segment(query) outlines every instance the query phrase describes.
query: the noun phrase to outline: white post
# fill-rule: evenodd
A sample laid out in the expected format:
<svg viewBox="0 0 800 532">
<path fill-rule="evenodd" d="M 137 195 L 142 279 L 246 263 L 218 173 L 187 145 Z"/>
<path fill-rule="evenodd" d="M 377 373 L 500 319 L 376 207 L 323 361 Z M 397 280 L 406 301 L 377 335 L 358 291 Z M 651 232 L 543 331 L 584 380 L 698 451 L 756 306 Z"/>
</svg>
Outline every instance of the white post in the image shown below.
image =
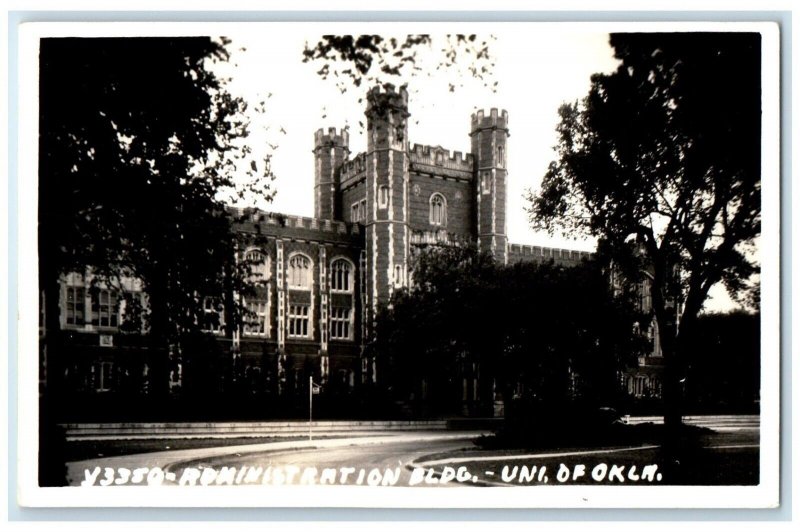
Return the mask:
<svg viewBox="0 0 800 532">
<path fill-rule="evenodd" d="M 313 398 L 313 376 L 309 376 L 309 441 L 313 440 L 312 439 L 312 420 Z"/>
</svg>

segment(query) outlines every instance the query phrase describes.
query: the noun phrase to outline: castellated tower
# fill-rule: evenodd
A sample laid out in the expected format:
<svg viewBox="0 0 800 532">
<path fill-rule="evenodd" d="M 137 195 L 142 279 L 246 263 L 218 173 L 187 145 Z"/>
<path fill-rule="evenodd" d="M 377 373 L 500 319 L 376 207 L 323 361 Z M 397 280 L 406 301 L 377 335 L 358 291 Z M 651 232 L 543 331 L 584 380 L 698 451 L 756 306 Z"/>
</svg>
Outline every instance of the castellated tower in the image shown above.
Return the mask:
<svg viewBox="0 0 800 532">
<path fill-rule="evenodd" d="M 343 129 L 340 134 L 335 128 L 329 128 L 327 134 L 323 128 L 316 131 L 314 141 L 315 167 L 314 218 L 325 220 L 342 220 L 342 214 L 339 210 L 339 188 L 340 170 L 343 164 L 349 157 L 349 133 Z"/>
<path fill-rule="evenodd" d="M 408 95 L 404 87 L 397 91 L 390 84 L 383 90 L 379 87 L 374 88 L 368 93 L 366 114 L 368 139 L 366 157 L 366 200 L 367 210 L 365 224 L 366 235 L 365 242 L 367 262 L 367 298 L 372 311 L 381 303 L 386 303 L 396 288 L 407 285 L 408 275 L 409 238 L 408 217 L 409 185 L 408 137 Z"/>
<path fill-rule="evenodd" d="M 508 117 L 505 109 L 500 112 L 493 108 L 487 116 L 482 110 L 471 116 L 471 150 L 474 158 L 476 182 L 476 222 L 478 246 L 481 251 L 489 251 L 498 262 L 506 263 L 508 259 L 507 248 L 506 210 L 507 204 L 507 171 L 506 167 L 508 128 Z"/>
</svg>

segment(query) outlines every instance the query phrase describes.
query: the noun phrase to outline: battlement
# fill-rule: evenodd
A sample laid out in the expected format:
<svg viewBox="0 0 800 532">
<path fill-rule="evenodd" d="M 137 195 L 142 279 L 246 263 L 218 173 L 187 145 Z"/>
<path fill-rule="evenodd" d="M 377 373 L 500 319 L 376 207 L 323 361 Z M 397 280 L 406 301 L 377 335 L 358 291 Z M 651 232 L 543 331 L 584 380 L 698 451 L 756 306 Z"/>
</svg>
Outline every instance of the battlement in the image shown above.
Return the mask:
<svg viewBox="0 0 800 532">
<path fill-rule="evenodd" d="M 400 87 L 399 91 L 395 90 L 394 84 L 387 84 L 384 86 L 376 86 L 369 90 L 367 96 L 367 103 L 366 114 L 368 115 L 374 110 L 382 113 L 386 112 L 387 108 L 401 109 L 407 113 L 408 105 L 408 93 L 405 86 Z"/>
<path fill-rule="evenodd" d="M 471 116 L 471 132 L 474 133 L 482 129 L 501 129 L 508 130 L 508 114 L 506 110 L 499 111 L 495 108 L 491 108 L 488 115 L 487 115 L 484 110 L 479 110 Z"/>
<path fill-rule="evenodd" d="M 584 259 L 591 259 L 594 254 L 590 252 L 566 249 L 539 246 L 515 244 L 509 244 L 508 247 L 509 260 L 552 260 L 579 262 Z"/>
<path fill-rule="evenodd" d="M 349 132 L 345 127 L 340 131 L 333 127 L 327 129 L 327 134 L 325 129 L 321 128 L 316 131 L 314 137 L 314 142 L 315 148 L 322 146 L 339 146 L 347 148 L 349 145 Z"/>
<path fill-rule="evenodd" d="M 341 170 L 341 177 L 340 181 L 342 183 L 362 174 L 366 171 L 366 154 L 362 152 L 358 154 L 343 164 Z"/>
<path fill-rule="evenodd" d="M 249 208 L 230 207 L 229 210 L 235 218 L 236 222 L 242 224 L 260 224 L 281 227 L 306 229 L 339 234 L 359 234 L 360 230 L 359 225 L 345 222 L 292 215 L 263 211 L 259 209 Z"/>
<path fill-rule="evenodd" d="M 459 151 L 452 151 L 445 149 L 440 146 L 434 146 L 414 144 L 410 152 L 411 162 L 433 166 L 441 166 L 448 169 L 461 170 L 471 172 L 473 169 L 473 156 L 471 153 L 463 154 Z"/>
</svg>

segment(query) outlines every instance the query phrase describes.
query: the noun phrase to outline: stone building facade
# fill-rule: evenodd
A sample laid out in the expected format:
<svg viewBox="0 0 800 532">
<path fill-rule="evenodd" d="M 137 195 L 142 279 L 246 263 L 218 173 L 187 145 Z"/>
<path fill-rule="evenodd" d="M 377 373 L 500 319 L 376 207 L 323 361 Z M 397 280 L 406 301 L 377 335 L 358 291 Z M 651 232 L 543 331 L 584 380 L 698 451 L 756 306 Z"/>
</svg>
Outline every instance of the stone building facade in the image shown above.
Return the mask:
<svg viewBox="0 0 800 532">
<path fill-rule="evenodd" d="M 245 209 L 231 209 L 243 259 L 253 264 L 258 289 L 244 302 L 252 317 L 236 331 L 225 327 L 225 311 L 217 301 L 204 301 L 204 310 L 209 318 L 203 328 L 213 340 L 213 348 L 220 360 L 218 376 L 249 390 L 302 390 L 310 377 L 329 390 L 345 391 L 380 380 L 380 369 L 364 352 L 373 312 L 397 290 L 410 284 L 413 252 L 423 246 L 473 243 L 502 263 L 551 260 L 570 266 L 591 255 L 582 251 L 510 244 L 507 237 L 507 144 L 510 123 L 506 111 L 477 111 L 470 120 L 471 153 L 452 152 L 440 146 L 426 146 L 409 143 L 407 91 L 375 88 L 369 93 L 366 111 L 368 141 L 365 153 L 351 154 L 347 130 L 321 129 L 314 134 L 314 218 L 309 218 Z M 156 385 L 148 382 L 149 375 L 169 373 L 169 389 L 176 394 L 189 382 L 191 353 L 137 349 L 138 335 L 123 332 L 120 328 L 125 310 L 111 289 L 88 290 L 85 275 L 64 277 L 61 294 L 61 326 L 68 360 L 63 369 L 70 388 L 91 392 L 119 391 L 134 379 L 138 388 Z M 211 349 L 205 343 L 194 349 Z M 141 290 L 134 282 L 129 289 Z"/>
</svg>

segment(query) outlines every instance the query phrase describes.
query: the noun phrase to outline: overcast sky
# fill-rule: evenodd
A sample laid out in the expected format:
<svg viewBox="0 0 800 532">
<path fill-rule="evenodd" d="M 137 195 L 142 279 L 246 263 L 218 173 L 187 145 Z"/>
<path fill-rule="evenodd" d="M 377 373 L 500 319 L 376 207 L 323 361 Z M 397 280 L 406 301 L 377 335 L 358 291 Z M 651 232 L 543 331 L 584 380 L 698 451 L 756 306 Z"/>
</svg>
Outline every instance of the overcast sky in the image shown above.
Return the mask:
<svg viewBox="0 0 800 532">
<path fill-rule="evenodd" d="M 410 96 L 409 138 L 411 143 L 438 145 L 450 150 L 470 151 L 470 116 L 475 110 L 495 107 L 508 110 L 510 127 L 508 151 L 508 204 L 507 217 L 509 242 L 560 247 L 593 251 L 594 241 L 573 241 L 533 231 L 528 223 L 523 195 L 528 188 L 537 188 L 554 154 L 559 104 L 586 96 L 592 73 L 613 71 L 618 66 L 608 42 L 608 34 L 578 26 L 539 26 L 506 24 L 493 26 L 478 38 L 490 39 L 490 52 L 496 63 L 493 80 L 499 83 L 494 93 L 478 81 L 458 70 L 430 70 L 407 80 Z M 320 66 L 301 62 L 304 43 L 317 43 L 321 34 L 304 26 L 285 24 L 230 35 L 231 62 L 215 67 L 220 74 L 231 78 L 228 90 L 254 104 L 266 100 L 264 113 L 251 106 L 250 116 L 253 126 L 249 141 L 255 151 L 266 147 L 271 151 L 276 194 L 272 202 L 258 204 L 265 210 L 308 216 L 313 216 L 314 168 L 312 154 L 314 132 L 319 128 L 349 126 L 351 154 L 366 150 L 366 140 L 363 134 L 364 105 L 359 102 L 368 88 L 352 89 L 341 95 L 332 80 L 322 80 L 316 72 Z M 723 290 L 714 290 L 709 308 L 725 309 L 732 305 Z M 362 28 L 362 32 L 369 31 L 386 35 L 386 31 L 398 31 L 396 26 L 392 28 Z M 435 51 L 422 54 L 421 61 L 434 61 L 439 57 Z M 454 82 L 464 85 L 450 93 L 449 84 Z M 400 26 L 401 32 L 416 31 L 412 26 Z M 442 33 L 457 31 L 446 28 Z"/>
</svg>

